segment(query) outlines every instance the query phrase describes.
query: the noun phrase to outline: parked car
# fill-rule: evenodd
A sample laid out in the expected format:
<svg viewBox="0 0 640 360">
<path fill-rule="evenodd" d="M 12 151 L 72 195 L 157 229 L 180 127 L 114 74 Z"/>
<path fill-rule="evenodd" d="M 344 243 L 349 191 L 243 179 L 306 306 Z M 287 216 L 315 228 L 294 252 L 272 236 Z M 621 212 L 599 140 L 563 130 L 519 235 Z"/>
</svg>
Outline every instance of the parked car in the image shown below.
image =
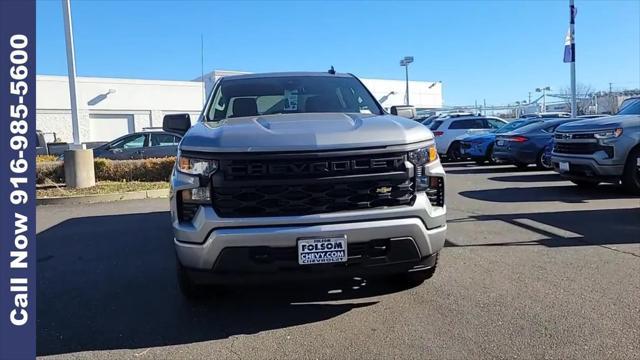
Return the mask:
<svg viewBox="0 0 640 360">
<path fill-rule="evenodd" d="M 557 127 L 563 124 L 580 120 L 575 118 L 551 119 L 544 121 L 533 123 L 503 134 L 496 136 L 493 152 L 493 156 L 497 161 L 510 163 L 520 168 L 525 168 L 531 164 L 536 164 L 539 169 L 546 169 L 543 161 L 544 151 L 545 147 L 553 137 L 553 133 Z"/>
<path fill-rule="evenodd" d="M 496 117 L 472 116 L 466 115 L 465 116 L 440 118 L 433 121 L 430 127 L 436 139 L 436 145 L 438 153 L 447 157 L 448 160 L 457 160 L 461 158 L 461 154 L 460 141 L 455 138 L 461 135 L 479 133 L 485 133 L 489 131 L 497 129 L 508 123 L 504 120 Z"/>
<path fill-rule="evenodd" d="M 622 104 L 619 112 L 614 116 L 577 121 L 559 127 L 554 137 L 555 144 L 552 155 L 553 168 L 563 177 L 582 187 L 593 187 L 602 182 L 622 183 L 627 190 L 635 194 L 640 194 L 640 97 L 626 99 Z"/>
<path fill-rule="evenodd" d="M 460 141 L 461 156 L 464 158 L 470 158 L 478 164 L 482 164 L 486 162 L 492 163 L 496 162 L 492 155 L 495 139 L 498 134 L 506 133 L 529 124 L 544 121 L 540 118 L 527 118 L 525 119 L 515 120 L 497 129 L 487 133 L 467 135 L 466 134 L 456 139 Z"/>
<path fill-rule="evenodd" d="M 390 275 L 415 285 L 431 277 L 436 269 L 438 253 L 444 246 L 446 230 L 445 175 L 436 152 L 433 134 L 424 126 L 411 119 L 387 114 L 361 82 L 353 75 L 332 73 L 292 73 L 252 74 L 223 77 L 216 82 L 198 123 L 192 127 L 188 114 L 165 116 L 163 129 L 184 135 L 179 147 L 179 153 L 171 179 L 171 213 L 180 289 L 186 297 L 197 296 L 204 285 L 296 277 L 308 282 L 319 277 Z M 397 108 L 397 114 L 415 112 Z"/>
<path fill-rule="evenodd" d="M 557 118 L 571 118 L 571 114 L 570 113 L 562 112 L 545 112 L 541 113 L 536 113 L 524 114 L 519 117 L 522 118 L 544 118 L 548 119 Z"/>
<path fill-rule="evenodd" d="M 104 158 L 116 160 L 135 159 L 156 158 L 176 156 L 178 143 L 182 140 L 180 136 L 162 131 L 143 131 L 125 135 L 105 144 L 93 149 L 94 158 Z"/>
</svg>

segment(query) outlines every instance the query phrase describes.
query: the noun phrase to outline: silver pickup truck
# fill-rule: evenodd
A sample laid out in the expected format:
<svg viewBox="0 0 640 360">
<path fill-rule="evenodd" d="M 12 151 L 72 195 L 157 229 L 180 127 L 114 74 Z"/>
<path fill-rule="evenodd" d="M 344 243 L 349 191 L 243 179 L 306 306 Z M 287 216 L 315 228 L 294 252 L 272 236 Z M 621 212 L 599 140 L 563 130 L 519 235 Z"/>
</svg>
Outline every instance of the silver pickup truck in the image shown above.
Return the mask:
<svg viewBox="0 0 640 360">
<path fill-rule="evenodd" d="M 186 296 L 199 295 L 202 286 L 274 278 L 300 278 L 307 282 L 319 277 L 395 274 L 413 283 L 420 283 L 434 274 L 439 250 L 444 246 L 446 228 L 445 175 L 435 148 L 433 134 L 424 126 L 408 118 L 387 114 L 360 81 L 351 74 L 325 73 L 279 73 L 226 76 L 216 83 L 197 124 L 192 127 L 188 115 L 170 115 L 164 118 L 164 130 L 183 136 L 171 181 L 171 210 L 179 285 Z"/>
<path fill-rule="evenodd" d="M 592 187 L 601 182 L 621 183 L 631 193 L 640 194 L 640 97 L 634 97 L 624 101 L 618 113 L 614 116 L 571 122 L 560 126 L 556 129 L 554 137 L 554 146 L 551 159 L 554 169 L 562 176 L 583 187 Z"/>
</svg>

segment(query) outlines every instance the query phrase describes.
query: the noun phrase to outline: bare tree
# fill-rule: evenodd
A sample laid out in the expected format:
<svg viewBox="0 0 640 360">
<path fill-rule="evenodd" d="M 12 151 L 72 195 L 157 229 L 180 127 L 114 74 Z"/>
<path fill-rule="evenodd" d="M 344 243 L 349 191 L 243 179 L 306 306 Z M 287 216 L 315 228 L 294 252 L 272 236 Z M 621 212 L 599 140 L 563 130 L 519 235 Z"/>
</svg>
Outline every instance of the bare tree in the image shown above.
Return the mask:
<svg viewBox="0 0 640 360">
<path fill-rule="evenodd" d="M 583 115 L 587 113 L 589 109 L 589 106 L 593 105 L 593 88 L 589 85 L 581 83 L 576 83 L 576 105 L 577 115 Z M 567 105 L 570 110 L 571 106 L 571 87 L 565 87 L 560 91 L 560 95 L 562 95 L 562 98 Z"/>
</svg>

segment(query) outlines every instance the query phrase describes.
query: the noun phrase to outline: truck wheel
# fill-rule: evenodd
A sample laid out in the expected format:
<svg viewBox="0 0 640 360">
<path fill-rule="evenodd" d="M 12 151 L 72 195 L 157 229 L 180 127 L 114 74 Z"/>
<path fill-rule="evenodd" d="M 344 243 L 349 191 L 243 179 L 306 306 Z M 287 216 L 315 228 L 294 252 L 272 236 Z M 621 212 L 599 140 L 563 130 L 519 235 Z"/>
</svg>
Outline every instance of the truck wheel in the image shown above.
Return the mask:
<svg viewBox="0 0 640 360">
<path fill-rule="evenodd" d="M 622 183 L 625 189 L 629 192 L 636 195 L 640 195 L 640 147 L 635 147 L 629 154 L 626 161 L 623 174 Z"/>
<path fill-rule="evenodd" d="M 592 188 L 590 189 L 597 187 L 599 183 L 598 181 L 580 180 L 571 180 L 574 184 L 581 188 L 583 188 L 587 189 Z"/>
<path fill-rule="evenodd" d="M 207 290 L 205 286 L 195 283 L 188 272 L 176 258 L 177 267 L 176 265 L 176 272 L 178 283 L 179 288 L 183 296 L 189 300 L 198 300 L 203 298 Z"/>
</svg>

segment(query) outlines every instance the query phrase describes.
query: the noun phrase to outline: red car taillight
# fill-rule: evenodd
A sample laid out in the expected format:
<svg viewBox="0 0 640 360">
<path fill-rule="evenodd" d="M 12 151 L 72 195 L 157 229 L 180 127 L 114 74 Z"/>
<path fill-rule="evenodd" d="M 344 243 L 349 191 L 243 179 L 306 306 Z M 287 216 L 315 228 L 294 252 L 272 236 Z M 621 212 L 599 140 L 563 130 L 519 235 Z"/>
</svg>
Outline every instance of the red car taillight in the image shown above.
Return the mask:
<svg viewBox="0 0 640 360">
<path fill-rule="evenodd" d="M 433 131 L 434 136 L 437 136 L 435 137 L 443 135 L 445 133 L 442 131 Z"/>
<path fill-rule="evenodd" d="M 506 140 L 515 142 L 519 142 L 520 143 L 528 141 L 528 138 L 527 138 L 523 136 L 512 136 L 506 139 Z"/>
</svg>

